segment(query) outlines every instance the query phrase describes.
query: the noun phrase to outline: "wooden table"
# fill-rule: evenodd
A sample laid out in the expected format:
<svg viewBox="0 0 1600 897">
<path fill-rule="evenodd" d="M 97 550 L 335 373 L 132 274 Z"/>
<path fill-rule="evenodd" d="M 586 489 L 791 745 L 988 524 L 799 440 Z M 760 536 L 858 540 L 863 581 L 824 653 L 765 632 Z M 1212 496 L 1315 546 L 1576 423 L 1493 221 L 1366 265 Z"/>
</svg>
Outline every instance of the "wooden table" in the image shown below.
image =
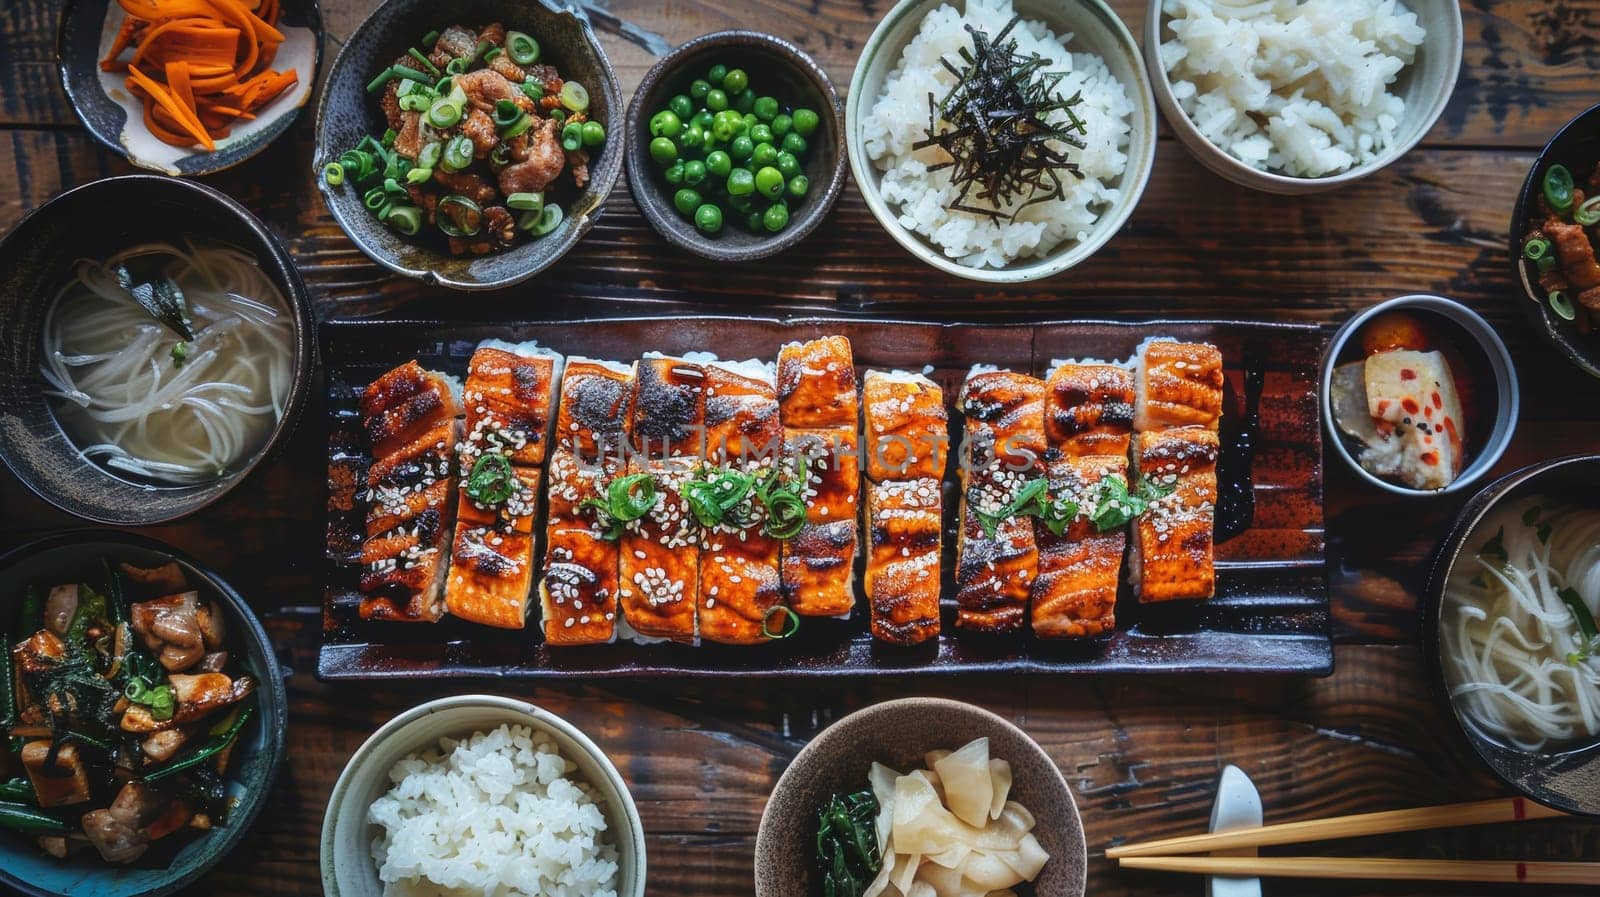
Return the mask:
<svg viewBox="0 0 1600 897">
<path fill-rule="evenodd" d="M 542 279 L 500 294 L 459 297 L 388 276 L 346 241 L 311 187 L 312 115 L 256 160 L 208 180 L 258 211 L 292 248 L 324 316 L 377 315 L 405 304 L 406 314 L 496 320 L 553 308 L 581 312 L 588 297 L 691 301 L 713 306 L 965 318 L 1010 311 L 1053 317 L 1241 316 L 1336 322 L 1369 303 L 1409 291 L 1448 294 L 1482 311 L 1505 337 L 1524 377 L 1523 420 L 1502 472 L 1550 456 L 1600 450 L 1600 383 L 1580 376 L 1534 336 L 1516 305 L 1505 249 L 1511 203 L 1538 147 L 1564 122 L 1594 101 L 1600 70 L 1600 0 L 1467 0 L 1465 65 L 1451 105 L 1423 144 L 1391 169 L 1336 194 L 1296 199 L 1255 194 L 1213 177 L 1164 135 L 1150 187 L 1128 226 L 1090 262 L 1049 281 L 1011 289 L 976 287 L 918 264 L 877 228 L 851 184 L 825 227 L 794 251 L 753 265 L 716 269 L 667 245 L 645 224 L 620 183 L 596 231 Z M 1417 642 L 1416 597 L 1428 552 L 1460 500 L 1393 502 L 1332 463 L 1327 468 L 1328 565 L 1337 639 L 1337 673 L 1323 680 L 1192 678 L 890 680 L 742 688 L 667 681 L 510 689 L 570 719 L 607 747 L 631 785 L 649 837 L 650 894 L 719 897 L 751 893 L 753 837 L 766 796 L 789 759 L 820 728 L 852 709 L 894 696 L 931 693 L 976 701 L 1022 724 L 1055 758 L 1076 790 L 1089 838 L 1092 895 L 1197 893 L 1198 880 L 1120 873 L 1102 857 L 1109 842 L 1203 830 L 1221 765 L 1241 765 L 1260 785 L 1269 821 L 1479 798 L 1503 791 L 1468 751 L 1427 689 Z M 346 759 L 371 730 L 400 709 L 436 695 L 495 685 L 327 686 L 313 679 L 322 505 L 322 419 L 314 406 L 288 449 L 217 508 L 152 532 L 212 564 L 266 614 L 292 675 L 288 759 L 271 804 L 239 851 L 191 893 L 318 894 L 317 838 L 326 797 Z M 61 189 L 129 169 L 81 130 L 56 79 L 53 46 L 59 0 L 0 2 L 0 230 Z M 613 12 L 677 41 L 742 23 L 771 28 L 815 54 L 841 88 L 887 0 L 676 0 L 663 4 L 614 0 Z M 1343 850 L 1407 855 L 1573 859 L 1600 855 L 1600 824 L 1536 823 L 1350 843 Z M 0 475 L 0 548 L 75 523 Z M 323 0 L 329 60 L 374 0 Z M 609 34 L 602 38 L 629 93 L 652 58 Z M 1295 886 L 1295 893 L 1445 893 L 1435 888 L 1353 884 Z M 1143 0 L 1114 0 L 1135 35 L 1145 16 Z"/>
</svg>

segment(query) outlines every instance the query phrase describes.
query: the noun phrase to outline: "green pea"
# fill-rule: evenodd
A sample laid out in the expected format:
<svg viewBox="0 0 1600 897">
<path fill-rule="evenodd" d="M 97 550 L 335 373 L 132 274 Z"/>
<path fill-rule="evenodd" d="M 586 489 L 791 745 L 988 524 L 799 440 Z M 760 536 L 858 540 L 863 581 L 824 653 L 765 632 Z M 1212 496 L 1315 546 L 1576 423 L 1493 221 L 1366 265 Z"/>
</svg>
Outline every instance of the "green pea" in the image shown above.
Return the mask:
<svg viewBox="0 0 1600 897">
<path fill-rule="evenodd" d="M 785 113 L 780 113 L 771 120 L 771 128 L 775 136 L 780 139 L 792 131 L 792 117 Z"/>
<path fill-rule="evenodd" d="M 606 136 L 604 126 L 600 123 L 592 120 L 583 123 L 581 132 L 583 145 L 591 148 L 603 144 Z"/>
<path fill-rule="evenodd" d="M 727 204 L 738 213 L 742 214 L 746 214 L 755 209 L 755 204 L 753 201 L 753 194 L 743 195 L 730 195 L 727 196 Z"/>
<path fill-rule="evenodd" d="M 706 137 L 705 132 L 691 126 L 680 134 L 676 140 L 681 150 L 685 152 L 702 148 Z"/>
<path fill-rule="evenodd" d="M 817 112 L 808 108 L 797 108 L 792 115 L 794 131 L 801 137 L 808 138 L 815 132 L 821 122 Z"/>
<path fill-rule="evenodd" d="M 779 152 L 771 143 L 760 143 L 755 145 L 750 157 L 751 165 L 757 168 L 775 165 Z"/>
<path fill-rule="evenodd" d="M 776 168 L 771 166 L 767 166 L 759 169 L 754 175 L 756 191 L 761 195 L 770 199 L 774 199 L 780 196 L 784 189 L 784 178 Z"/>
<path fill-rule="evenodd" d="M 683 182 L 685 175 L 685 166 L 683 162 L 679 161 L 675 161 L 664 171 L 664 177 L 669 184 L 673 185 L 677 185 Z"/>
<path fill-rule="evenodd" d="M 678 148 L 670 138 L 658 136 L 651 140 L 649 147 L 649 151 L 653 160 L 662 165 L 668 165 L 678 158 Z"/>
<path fill-rule="evenodd" d="M 753 210 L 746 213 L 745 226 L 751 231 L 757 233 L 764 233 L 763 215 L 763 211 Z"/>
<path fill-rule="evenodd" d="M 664 110 L 655 114 L 650 120 L 649 129 L 653 137 L 663 137 L 670 138 L 677 137 L 683 128 L 682 121 L 675 113 L 669 110 Z"/>
<path fill-rule="evenodd" d="M 712 175 L 719 178 L 726 178 L 732 170 L 732 162 L 729 154 L 721 150 L 714 150 L 707 155 L 705 162 L 708 172 Z"/>
<path fill-rule="evenodd" d="M 809 179 L 804 174 L 799 174 L 790 179 L 787 185 L 786 191 L 789 197 L 796 199 L 802 199 L 808 191 L 809 185 Z"/>
<path fill-rule="evenodd" d="M 729 149 L 730 156 L 736 160 L 743 160 L 751 157 L 755 145 L 748 135 L 739 135 L 730 142 Z"/>
<path fill-rule="evenodd" d="M 798 157 L 803 155 L 806 151 L 808 147 L 807 141 L 795 130 L 782 138 L 781 148 L 785 151 L 789 152 Z"/>
<path fill-rule="evenodd" d="M 722 89 L 714 88 L 707 93 L 705 100 L 706 107 L 714 112 L 722 111 L 727 109 L 729 105 L 729 99 L 726 93 Z"/>
<path fill-rule="evenodd" d="M 690 120 L 695 112 L 692 100 L 686 94 L 679 94 L 674 96 L 669 100 L 668 109 L 673 112 L 682 120 Z"/>
<path fill-rule="evenodd" d="M 704 102 L 709 92 L 712 88 L 712 85 L 703 79 L 697 79 L 692 82 L 690 89 L 689 94 L 693 102 Z"/>
<path fill-rule="evenodd" d="M 753 113 L 744 113 L 742 116 L 742 120 L 747 130 L 754 127 L 759 123 L 759 119 L 756 118 Z"/>
<path fill-rule="evenodd" d="M 725 75 L 721 82 L 722 88 L 730 94 L 736 94 L 748 88 L 749 81 L 747 73 L 741 69 L 735 68 L 733 69 L 725 69 Z"/>
<path fill-rule="evenodd" d="M 685 186 L 674 194 L 674 205 L 683 215 L 692 215 L 702 203 L 702 198 L 699 192 Z M 686 167 L 686 179 L 687 177 L 687 165 Z"/>
<path fill-rule="evenodd" d="M 759 144 L 765 143 L 770 145 L 774 140 L 774 136 L 769 125 L 763 123 L 759 123 L 751 127 L 749 134 L 752 140 Z"/>
<path fill-rule="evenodd" d="M 708 79 L 712 85 L 720 87 L 725 87 L 726 81 L 726 77 L 729 71 L 726 65 L 720 63 L 712 65 L 708 73 Z"/>
<path fill-rule="evenodd" d="M 692 121 L 693 124 L 700 127 L 704 130 L 711 130 L 714 120 L 714 114 L 707 110 L 702 110 L 694 114 Z"/>
<path fill-rule="evenodd" d="M 775 98 L 768 96 L 763 96 L 756 99 L 752 109 L 753 113 L 763 122 L 771 122 L 779 113 L 780 107 L 778 102 Z"/>
<path fill-rule="evenodd" d="M 787 152 L 781 152 L 777 155 L 775 166 L 785 179 L 793 178 L 800 174 L 801 168 L 797 157 Z"/>
<path fill-rule="evenodd" d="M 736 168 L 729 173 L 726 186 L 731 197 L 747 196 L 754 192 L 755 188 L 754 176 L 748 169 Z"/>
<path fill-rule="evenodd" d="M 788 223 L 789 215 L 787 208 L 782 203 L 775 203 L 767 208 L 762 217 L 762 224 L 768 232 L 777 232 L 783 229 Z"/>
<path fill-rule="evenodd" d="M 757 98 L 755 92 L 748 87 L 734 95 L 730 90 L 732 107 L 742 113 L 751 114 Z"/>
<path fill-rule="evenodd" d="M 720 231 L 723 224 L 723 212 L 715 205 L 707 203 L 699 206 L 695 211 L 694 217 L 697 228 L 703 233 L 710 235 Z"/>
<path fill-rule="evenodd" d="M 707 167 L 704 162 L 697 160 L 692 160 L 685 163 L 684 168 L 684 183 L 690 186 L 697 186 L 706 179 Z"/>
</svg>

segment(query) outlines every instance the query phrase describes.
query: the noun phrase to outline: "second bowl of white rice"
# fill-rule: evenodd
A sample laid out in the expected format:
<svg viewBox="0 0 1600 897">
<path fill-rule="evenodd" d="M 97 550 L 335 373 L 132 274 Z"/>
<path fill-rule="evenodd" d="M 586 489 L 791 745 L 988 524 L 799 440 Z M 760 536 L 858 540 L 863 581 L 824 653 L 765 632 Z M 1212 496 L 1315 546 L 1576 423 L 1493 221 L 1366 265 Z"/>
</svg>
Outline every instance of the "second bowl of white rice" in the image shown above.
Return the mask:
<svg viewBox="0 0 1600 897">
<path fill-rule="evenodd" d="M 1055 275 L 1089 258 L 1122 227 L 1138 203 L 1153 167 L 1156 142 L 1156 108 L 1140 51 L 1121 19 L 1099 0 L 901 0 L 882 20 L 865 45 L 852 79 L 846 103 L 846 140 L 851 169 L 870 211 L 897 242 L 930 265 L 964 278 L 993 283 L 1018 283 Z M 1087 176 L 1080 180 L 1064 173 L 1065 197 L 1028 207 L 1015 217 L 992 218 L 948 209 L 957 194 L 946 173 L 926 171 L 938 148 L 913 151 L 909 145 L 926 136 L 929 92 L 942 96 L 954 80 L 938 63 L 972 44 L 963 26 L 969 23 L 994 36 L 1015 14 L 1023 20 L 1013 33 L 1024 56 L 1036 52 L 1050 61 L 1049 71 L 1069 71 L 1060 88 L 1063 94 L 1081 93 L 1083 102 L 1074 109 L 1088 123 L 1087 148 L 1067 152 Z"/>
<path fill-rule="evenodd" d="M 356 751 L 338 780 L 327 804 L 321 839 L 321 874 L 327 897 L 643 897 L 645 890 L 645 845 L 640 817 L 623 779 L 605 754 L 575 726 L 533 704 L 492 695 L 466 695 L 438 699 L 408 710 L 385 724 Z"/>
</svg>

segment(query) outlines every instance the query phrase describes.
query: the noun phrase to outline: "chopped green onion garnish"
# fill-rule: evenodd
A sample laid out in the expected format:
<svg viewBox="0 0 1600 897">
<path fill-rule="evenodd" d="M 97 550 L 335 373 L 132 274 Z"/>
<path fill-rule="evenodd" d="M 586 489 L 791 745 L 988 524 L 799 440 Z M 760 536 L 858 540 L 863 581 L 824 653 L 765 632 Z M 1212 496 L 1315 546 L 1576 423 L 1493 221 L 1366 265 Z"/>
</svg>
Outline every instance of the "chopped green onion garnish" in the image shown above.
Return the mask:
<svg viewBox="0 0 1600 897">
<path fill-rule="evenodd" d="M 553 203 L 547 203 L 541 210 L 539 219 L 528 231 L 535 236 L 543 236 L 556 229 L 562 221 L 564 216 L 561 207 Z"/>
<path fill-rule="evenodd" d="M 779 605 L 769 608 L 763 618 L 761 634 L 766 638 L 776 640 L 788 638 L 796 634 L 800 627 L 800 618 L 796 613 L 787 607 Z M 773 617 L 783 617 L 778 629 L 774 630 L 772 626 Z"/>
<path fill-rule="evenodd" d="M 575 81 L 565 81 L 561 90 L 560 97 L 562 105 L 575 112 L 587 111 L 590 103 L 589 94 L 582 84 Z"/>
<path fill-rule="evenodd" d="M 426 182 L 432 178 L 433 172 L 432 167 L 415 167 L 406 173 L 406 184 L 418 185 Z"/>
<path fill-rule="evenodd" d="M 1573 218 L 1575 223 L 1585 226 L 1590 226 L 1600 222 L 1600 196 L 1588 198 L 1574 213 Z"/>
<path fill-rule="evenodd" d="M 435 45 L 441 33 L 436 30 L 431 30 L 422 37 L 421 44 L 425 47 Z"/>
<path fill-rule="evenodd" d="M 1557 265 L 1557 258 L 1552 254 L 1548 254 L 1536 260 L 1535 265 L 1537 271 L 1541 276 L 1546 274 L 1555 269 Z"/>
<path fill-rule="evenodd" d="M 567 122 L 561 132 L 561 142 L 563 149 L 569 152 L 574 152 L 582 148 L 582 124 L 578 122 Z"/>
<path fill-rule="evenodd" d="M 463 74 L 467 72 L 471 64 L 471 60 L 462 57 L 453 59 L 446 65 L 445 70 L 448 74 L 455 75 Z"/>
<path fill-rule="evenodd" d="M 438 141 L 432 141 L 425 146 L 419 154 L 417 161 L 418 167 L 432 168 L 439 162 L 443 149 L 443 144 Z"/>
<path fill-rule="evenodd" d="M 419 232 L 422 221 L 422 210 L 415 206 L 408 205 L 392 207 L 385 220 L 388 225 L 404 235 L 413 236 Z"/>
<path fill-rule="evenodd" d="M 464 135 L 459 134 L 450 140 L 443 150 L 441 165 L 446 171 L 454 172 L 466 169 L 473 161 L 474 147 L 470 139 Z"/>
<path fill-rule="evenodd" d="M 1543 193 L 1550 206 L 1558 212 L 1565 212 L 1573 203 L 1574 182 L 1571 173 L 1564 165 L 1556 164 L 1547 171 L 1543 180 Z"/>
<path fill-rule="evenodd" d="M 1557 594 L 1567 604 L 1577 621 L 1579 628 L 1586 640 L 1591 640 L 1600 634 L 1595 619 L 1580 595 L 1573 588 L 1564 588 Z"/>
<path fill-rule="evenodd" d="M 521 211 L 538 211 L 544 206 L 543 194 L 539 192 L 519 192 L 510 194 L 506 199 L 505 204 L 509 209 Z"/>
<path fill-rule="evenodd" d="M 430 125 L 438 129 L 445 129 L 453 126 L 460 121 L 463 111 L 462 107 L 453 103 L 450 98 L 442 98 L 431 104 L 427 111 L 427 118 Z"/>
<path fill-rule="evenodd" d="M 397 77 L 404 78 L 422 83 L 431 87 L 434 82 L 433 78 L 422 72 L 404 65 L 396 64 L 391 67 L 390 71 Z"/>
<path fill-rule="evenodd" d="M 345 178 L 345 171 L 343 166 L 339 163 L 335 162 L 325 166 L 323 173 L 325 182 L 332 187 L 337 187 L 343 185 Z"/>
<path fill-rule="evenodd" d="M 408 50 L 408 54 L 413 58 L 417 60 L 432 77 L 436 79 L 440 77 L 442 73 L 422 52 L 413 47 Z"/>
<path fill-rule="evenodd" d="M 507 51 L 512 61 L 520 65 L 529 65 L 537 62 L 540 55 L 540 46 L 536 40 L 529 35 L 519 31 L 509 31 L 506 36 L 506 45 Z"/>
<path fill-rule="evenodd" d="M 492 452 L 479 457 L 468 477 L 464 490 L 471 499 L 485 505 L 498 505 L 504 503 L 514 495 L 516 490 L 516 479 L 509 460 L 504 454 Z"/>
<path fill-rule="evenodd" d="M 1546 255 L 1551 247 L 1551 243 L 1547 240 L 1543 238 L 1534 238 L 1529 240 L 1525 243 L 1523 253 L 1525 258 L 1536 261 Z"/>
<path fill-rule="evenodd" d="M 1553 290 L 1548 293 L 1547 300 L 1553 312 L 1563 320 L 1572 321 L 1576 319 L 1576 310 L 1571 300 L 1563 291 Z"/>
<path fill-rule="evenodd" d="M 374 93 L 380 90 L 391 80 L 395 77 L 392 69 L 386 69 L 381 72 L 368 84 L 366 89 L 368 93 Z"/>
<path fill-rule="evenodd" d="M 482 209 L 476 202 L 457 193 L 441 198 L 436 208 L 436 222 L 443 232 L 452 237 L 474 237 L 481 229 L 482 217 Z"/>
</svg>

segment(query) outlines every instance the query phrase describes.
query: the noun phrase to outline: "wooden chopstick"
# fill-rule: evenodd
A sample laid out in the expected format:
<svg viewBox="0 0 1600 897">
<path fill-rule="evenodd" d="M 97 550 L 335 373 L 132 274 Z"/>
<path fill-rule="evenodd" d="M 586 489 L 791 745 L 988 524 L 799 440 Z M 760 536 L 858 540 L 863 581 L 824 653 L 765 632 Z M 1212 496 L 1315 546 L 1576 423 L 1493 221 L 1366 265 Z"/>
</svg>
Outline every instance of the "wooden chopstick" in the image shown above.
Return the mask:
<svg viewBox="0 0 1600 897">
<path fill-rule="evenodd" d="M 1568 815 L 1520 797 L 1450 805 L 1378 812 L 1287 823 L 1215 833 L 1178 837 L 1113 847 L 1106 850 L 1106 856 L 1113 859 L 1176 854 L 1201 853 L 1245 847 L 1271 846 L 1378 834 L 1558 817 Z"/>
<path fill-rule="evenodd" d="M 1600 862 L 1527 862 L 1492 860 L 1437 860 L 1392 858 L 1290 857 L 1146 856 L 1121 858 L 1120 863 L 1123 868 L 1182 873 L 1251 877 L 1436 881 L 1600 885 Z"/>
</svg>

